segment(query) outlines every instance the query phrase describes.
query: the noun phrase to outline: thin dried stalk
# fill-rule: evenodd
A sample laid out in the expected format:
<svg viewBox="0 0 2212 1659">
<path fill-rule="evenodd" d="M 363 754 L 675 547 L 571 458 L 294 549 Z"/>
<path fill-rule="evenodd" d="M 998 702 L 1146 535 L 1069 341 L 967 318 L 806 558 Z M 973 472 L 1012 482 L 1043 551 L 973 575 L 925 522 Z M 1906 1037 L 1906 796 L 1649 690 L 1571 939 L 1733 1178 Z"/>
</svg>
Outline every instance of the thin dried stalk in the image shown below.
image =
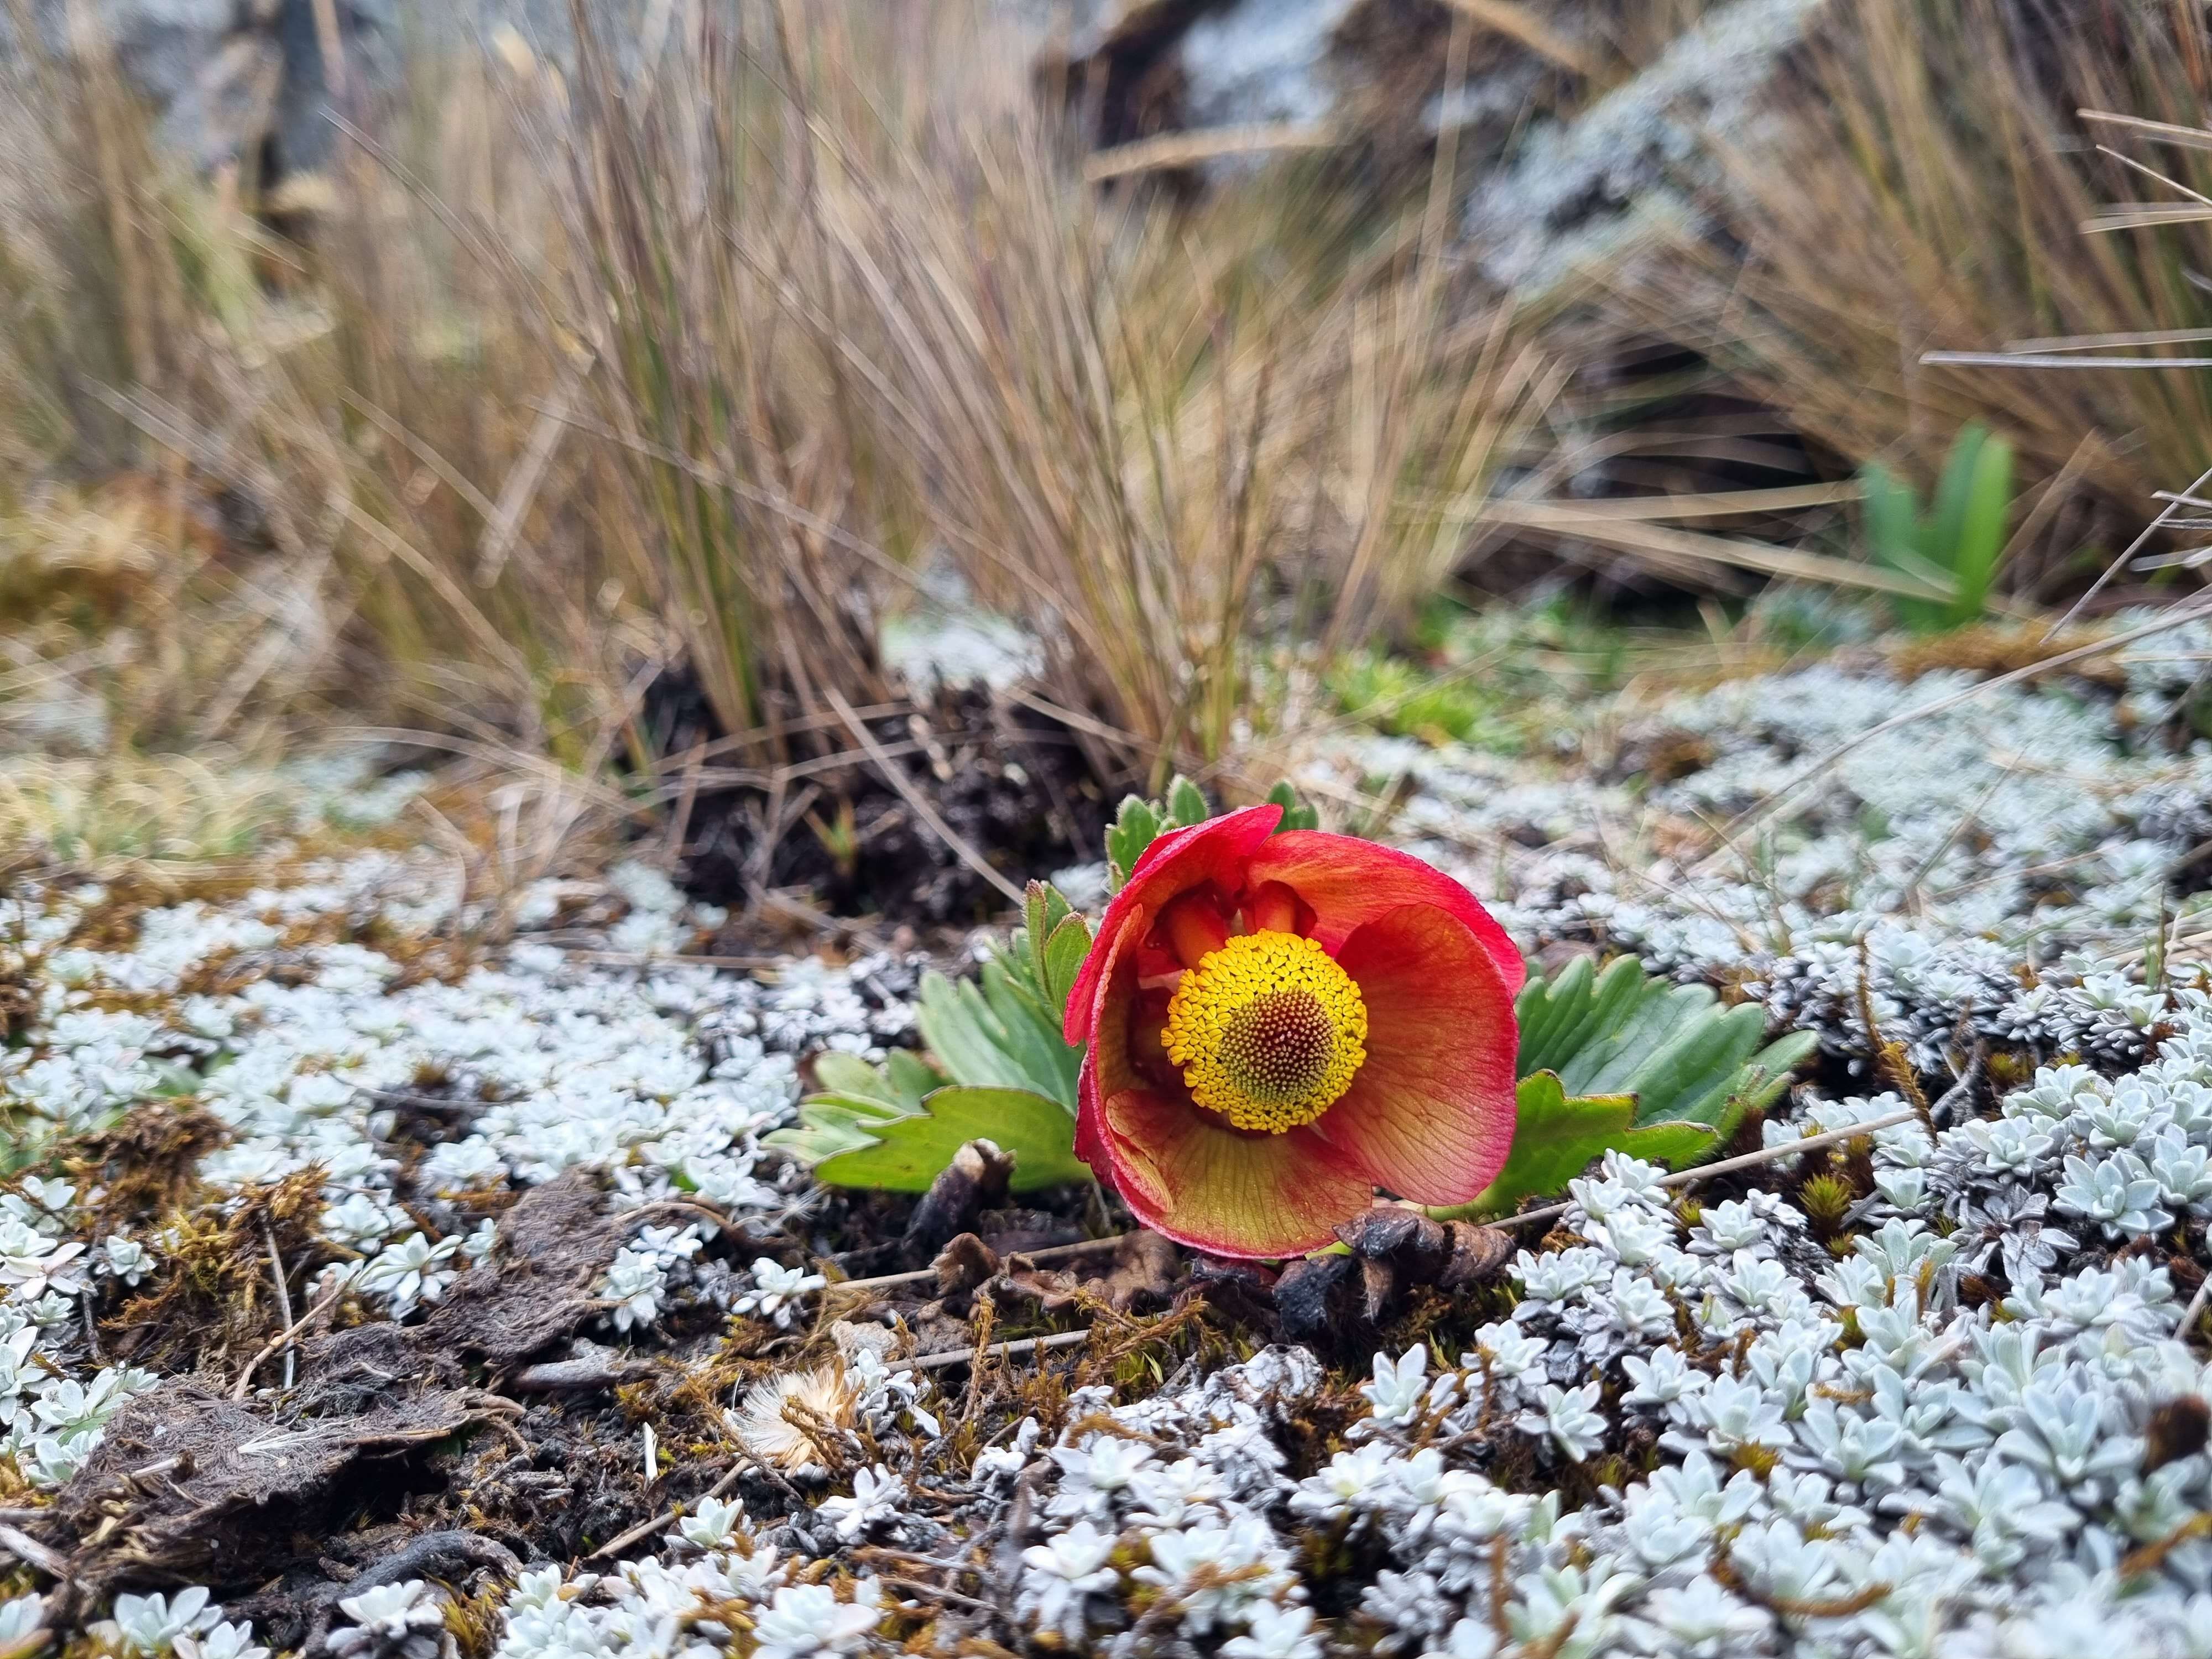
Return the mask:
<svg viewBox="0 0 2212 1659">
<path fill-rule="evenodd" d="M 2198 208 L 2134 216 L 2105 235 L 2083 231 L 2134 188 L 2130 161 L 2100 150 L 2074 109 L 2083 103 L 2131 111 L 2149 134 L 2194 125 L 2203 100 L 2191 64 L 2202 63 L 2203 25 L 2192 12 L 2005 6 L 1996 0 L 1856 0 L 1814 61 L 1779 140 L 1728 158 L 1736 226 L 1751 254 L 1741 270 L 1716 269 L 1700 301 L 1679 268 L 1629 288 L 1638 320 L 1700 343 L 1802 431 L 1852 462 L 1874 457 L 1927 483 L 1966 422 L 1989 422 L 2015 445 L 2024 486 L 2061 477 L 2133 515 L 2158 485 L 2201 469 L 2197 437 L 2212 420 L 2212 376 L 2183 367 L 2132 372 L 2111 365 L 2025 373 L 2018 353 L 2106 339 L 2140 342 L 2151 359 L 2170 358 L 2212 325 L 2212 301 L 2191 274 L 2212 268 L 2212 233 Z M 2212 155 L 2182 149 L 2162 159 L 2182 197 L 2212 188 Z"/>
</svg>

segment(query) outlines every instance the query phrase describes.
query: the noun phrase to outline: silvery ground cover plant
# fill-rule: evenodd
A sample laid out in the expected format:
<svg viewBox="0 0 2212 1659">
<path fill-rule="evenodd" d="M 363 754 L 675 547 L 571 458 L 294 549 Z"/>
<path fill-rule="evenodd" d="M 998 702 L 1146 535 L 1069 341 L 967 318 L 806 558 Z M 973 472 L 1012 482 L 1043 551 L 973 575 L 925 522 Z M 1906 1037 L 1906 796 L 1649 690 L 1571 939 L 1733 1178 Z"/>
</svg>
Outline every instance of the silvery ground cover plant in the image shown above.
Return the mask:
<svg viewBox="0 0 2212 1659">
<path fill-rule="evenodd" d="M 2201 641 L 2132 655 L 2123 685 L 2057 680 L 1964 697 L 1891 735 L 1882 722 L 1972 684 L 1850 659 L 1609 708 L 1522 754 L 1339 732 L 1303 763 L 1316 787 L 1403 779 L 1393 840 L 1486 891 L 1516 951 L 1559 981 L 1575 955 L 1631 954 L 1660 984 L 1718 986 L 1795 1044 L 1800 1075 L 1691 1158 L 1604 1150 L 1532 1219 L 1390 1207 L 1323 1221 L 1352 1251 L 1176 1249 L 1189 1224 L 1172 1193 L 1028 1188 L 946 1157 L 918 1200 L 817 1181 L 793 1125 L 826 1069 L 917 1065 L 930 963 L 898 951 L 730 971 L 699 958 L 725 917 L 636 860 L 521 894 L 511 938 L 487 947 L 434 849 L 308 838 L 222 890 L 186 896 L 32 874 L 4 902 L 5 1099 L 16 1164 L 0 1216 L 8 1640 L 142 1656 L 841 1654 L 1005 1650 L 1232 1655 L 2212 1655 L 2212 1480 L 2203 1340 L 2188 1324 L 2212 1198 L 2212 1012 L 2178 871 L 2208 823 L 2212 750 L 2172 737 Z M 1641 793 L 1584 750 L 1602 726 L 1620 753 L 1692 745 L 1698 762 Z M 1747 812 L 1775 800 L 1727 866 L 1669 825 Z M 1162 867 L 1063 872 L 1093 919 Z M 1390 1036 L 1380 981 L 1349 942 L 1368 1050 Z M 358 818 L 398 811 L 410 787 L 339 781 Z M 1249 822 L 1165 805 L 1166 837 Z M 1793 794 L 1805 757 L 1875 734 Z"/>
</svg>

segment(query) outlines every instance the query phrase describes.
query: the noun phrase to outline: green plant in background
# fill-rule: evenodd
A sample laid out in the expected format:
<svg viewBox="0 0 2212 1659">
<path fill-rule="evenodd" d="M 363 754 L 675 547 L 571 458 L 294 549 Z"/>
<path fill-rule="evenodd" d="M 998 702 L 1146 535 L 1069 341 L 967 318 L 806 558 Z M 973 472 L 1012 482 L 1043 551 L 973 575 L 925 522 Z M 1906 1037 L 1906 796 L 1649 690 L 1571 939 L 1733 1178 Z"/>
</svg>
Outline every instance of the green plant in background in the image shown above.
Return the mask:
<svg viewBox="0 0 2212 1659">
<path fill-rule="evenodd" d="M 1504 754 L 1517 754 L 1524 745 L 1521 732 L 1498 712 L 1495 694 L 1477 684 L 1464 670 L 1435 676 L 1407 659 L 1362 650 L 1341 659 L 1324 674 L 1324 687 L 1346 713 L 1393 735 L 1413 737 L 1434 744 L 1454 741 Z"/>
<path fill-rule="evenodd" d="M 1917 492 L 1876 462 L 1863 468 L 1863 520 L 1871 551 L 1878 562 L 1897 573 L 1951 590 L 1948 601 L 1896 596 L 1893 602 L 1906 625 L 1923 632 L 1943 631 L 1978 620 L 1984 610 L 2007 542 L 2006 522 L 2013 500 L 2014 452 L 2009 445 L 1977 421 L 1963 427 L 1953 444 L 1928 514 L 1923 514 Z"/>
</svg>

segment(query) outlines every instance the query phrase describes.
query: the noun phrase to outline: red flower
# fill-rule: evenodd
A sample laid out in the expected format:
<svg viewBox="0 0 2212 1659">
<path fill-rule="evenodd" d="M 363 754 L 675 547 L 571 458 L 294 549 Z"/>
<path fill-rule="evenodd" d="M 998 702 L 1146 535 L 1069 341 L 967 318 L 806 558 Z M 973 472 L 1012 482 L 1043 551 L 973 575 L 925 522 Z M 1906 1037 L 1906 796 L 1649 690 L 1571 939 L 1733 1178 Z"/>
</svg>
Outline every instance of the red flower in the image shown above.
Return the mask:
<svg viewBox="0 0 2212 1659">
<path fill-rule="evenodd" d="M 1486 1188 L 1504 1163 L 1514 1133 L 1517 1030 L 1512 1002 L 1526 969 L 1506 933 L 1464 887 L 1416 859 L 1358 839 L 1310 830 L 1273 834 L 1281 809 L 1262 805 L 1160 836 L 1109 904 L 1066 1009 L 1066 1040 L 1091 1043 L 1081 1069 L 1076 1153 L 1115 1187 L 1144 1224 L 1208 1253 L 1257 1258 L 1299 1254 L 1330 1243 L 1336 1224 L 1368 1207 L 1377 1186 L 1425 1205 L 1464 1204 Z"/>
</svg>

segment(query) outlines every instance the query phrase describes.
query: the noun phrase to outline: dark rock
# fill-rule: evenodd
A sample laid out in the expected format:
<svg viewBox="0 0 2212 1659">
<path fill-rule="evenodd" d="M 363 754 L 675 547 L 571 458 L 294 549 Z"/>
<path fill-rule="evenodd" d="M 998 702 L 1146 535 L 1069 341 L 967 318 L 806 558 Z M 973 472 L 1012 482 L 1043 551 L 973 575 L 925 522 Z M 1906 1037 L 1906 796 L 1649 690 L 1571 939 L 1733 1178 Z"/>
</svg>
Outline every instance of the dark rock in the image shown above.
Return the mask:
<svg viewBox="0 0 2212 1659">
<path fill-rule="evenodd" d="M 1267 1328 L 1277 1323 L 1274 1292 L 1278 1277 L 1274 1271 L 1255 1261 L 1200 1255 L 1192 1257 L 1189 1286 L 1224 1318 L 1246 1326 Z"/>
<path fill-rule="evenodd" d="M 1358 1277 L 1358 1260 L 1349 1255 L 1329 1254 L 1303 1259 L 1285 1267 L 1274 1286 L 1274 1304 L 1285 1335 L 1295 1340 L 1310 1340 L 1346 1326 L 1351 1288 Z"/>
<path fill-rule="evenodd" d="M 1005 1202 L 1015 1160 L 990 1141 L 978 1139 L 963 1146 L 916 1206 L 904 1235 L 904 1245 L 910 1253 L 933 1252 L 957 1235 L 972 1231 L 980 1214 Z"/>
<path fill-rule="evenodd" d="M 1450 1242 L 1443 1226 L 1417 1210 L 1397 1205 L 1378 1205 L 1337 1228 L 1337 1237 L 1364 1261 L 1389 1263 L 1403 1269 L 1418 1282 L 1433 1282 L 1450 1256 Z"/>
<path fill-rule="evenodd" d="M 1827 0 L 1729 0 L 1710 11 L 1643 70 L 1572 119 L 1539 125 L 1511 161 L 1477 184 L 1469 198 L 1461 233 L 1481 273 L 1498 286 L 1534 295 L 1572 273 L 1604 259 L 1704 230 L 1701 196 L 1720 180 L 1712 143 L 1716 138 L 1741 145 L 1751 138 L 1769 107 L 1766 94 L 1824 12 Z"/>
<path fill-rule="evenodd" d="M 82 3 L 123 76 L 157 115 L 163 141 L 199 171 L 251 162 L 266 184 L 324 171 L 337 155 L 341 138 L 333 114 L 370 125 L 403 88 L 402 21 L 397 0 L 330 0 L 342 76 L 325 64 L 315 0 L 32 0 L 28 13 L 43 54 L 59 62 L 95 48 L 91 37 L 72 34 L 71 9 Z M 430 54 L 480 48 L 509 32 L 535 53 L 565 65 L 574 58 L 574 36 L 568 0 L 471 0 L 460 6 L 421 8 L 408 21 L 409 45 Z M 611 39 L 630 40 L 650 0 L 586 0 L 587 12 Z M 0 73 L 23 64 L 26 55 L 12 8 L 0 8 Z"/>
</svg>

